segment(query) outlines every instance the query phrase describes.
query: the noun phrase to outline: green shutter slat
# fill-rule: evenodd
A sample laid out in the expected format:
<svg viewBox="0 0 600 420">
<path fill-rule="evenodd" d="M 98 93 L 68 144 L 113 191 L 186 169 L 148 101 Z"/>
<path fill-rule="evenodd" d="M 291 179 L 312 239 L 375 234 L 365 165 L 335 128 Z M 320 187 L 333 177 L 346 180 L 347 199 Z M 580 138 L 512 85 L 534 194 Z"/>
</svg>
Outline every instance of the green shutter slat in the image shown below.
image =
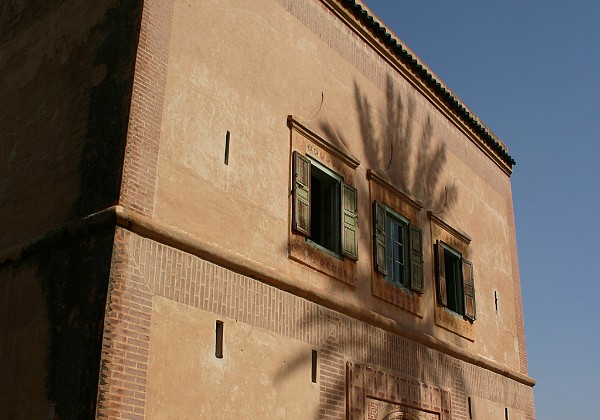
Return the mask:
<svg viewBox="0 0 600 420">
<path fill-rule="evenodd" d="M 344 183 L 342 185 L 342 195 L 341 199 L 342 205 L 342 221 L 341 225 L 342 229 L 342 253 L 343 255 L 353 259 L 358 259 L 358 240 L 357 229 L 358 225 L 357 221 L 358 217 L 357 194 L 357 190 L 353 187 Z"/>
<path fill-rule="evenodd" d="M 447 306 L 446 276 L 445 273 L 444 250 L 442 243 L 438 240 L 435 245 L 436 265 L 437 295 L 438 301 L 442 306 Z"/>
<path fill-rule="evenodd" d="M 418 227 L 410 225 L 410 238 L 411 260 L 411 287 L 415 292 L 424 293 L 423 265 L 422 238 L 422 232 Z"/>
<path fill-rule="evenodd" d="M 373 226 L 374 237 L 373 241 L 374 251 L 374 263 L 376 270 L 385 275 L 387 275 L 386 255 L 386 234 L 385 230 L 386 222 L 386 209 L 384 205 L 375 201 L 373 204 Z"/>
<path fill-rule="evenodd" d="M 310 237 L 310 191 L 311 169 L 311 165 L 309 160 L 297 151 L 294 151 L 293 156 L 293 222 L 292 226 L 295 231 Z"/>
<path fill-rule="evenodd" d="M 469 261 L 463 259 L 462 262 L 463 279 L 464 297 L 464 313 L 467 318 L 474 321 L 476 317 L 476 312 L 475 293 L 473 273 L 473 264 Z"/>
</svg>

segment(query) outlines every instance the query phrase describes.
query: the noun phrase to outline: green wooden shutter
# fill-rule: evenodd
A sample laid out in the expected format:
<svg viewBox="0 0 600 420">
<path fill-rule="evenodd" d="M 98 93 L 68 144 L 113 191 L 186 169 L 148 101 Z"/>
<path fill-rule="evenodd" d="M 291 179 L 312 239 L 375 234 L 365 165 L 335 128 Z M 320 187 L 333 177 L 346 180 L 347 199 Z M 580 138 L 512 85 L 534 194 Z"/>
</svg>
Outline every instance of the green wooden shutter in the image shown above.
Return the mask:
<svg viewBox="0 0 600 420">
<path fill-rule="evenodd" d="M 342 205 L 341 217 L 342 221 L 341 225 L 342 231 L 342 254 L 355 260 L 358 260 L 357 235 L 357 229 L 358 225 L 357 221 L 358 217 L 357 196 L 357 189 L 342 182 L 342 195 L 341 199 Z"/>
<path fill-rule="evenodd" d="M 374 262 L 376 270 L 385 275 L 387 275 L 386 253 L 387 252 L 386 245 L 386 209 L 384 205 L 378 202 L 373 202 L 373 228 L 374 236 L 373 240 L 374 250 Z"/>
<path fill-rule="evenodd" d="M 464 294 L 464 313 L 467 318 L 471 320 L 475 320 L 476 315 L 475 292 L 473 274 L 473 266 L 471 262 L 463 259 L 462 262 L 463 282 Z"/>
<path fill-rule="evenodd" d="M 293 156 L 293 229 L 305 235 L 310 236 L 310 190 L 311 168 L 310 161 L 299 152 L 294 151 Z"/>
<path fill-rule="evenodd" d="M 422 238 L 422 232 L 418 227 L 410 225 L 410 238 L 411 260 L 411 287 L 415 292 L 424 293 L 423 265 Z"/>
<path fill-rule="evenodd" d="M 441 242 L 437 241 L 435 246 L 436 264 L 437 295 L 438 301 L 442 306 L 447 306 L 446 278 L 445 270 L 444 253 L 444 248 Z"/>
</svg>

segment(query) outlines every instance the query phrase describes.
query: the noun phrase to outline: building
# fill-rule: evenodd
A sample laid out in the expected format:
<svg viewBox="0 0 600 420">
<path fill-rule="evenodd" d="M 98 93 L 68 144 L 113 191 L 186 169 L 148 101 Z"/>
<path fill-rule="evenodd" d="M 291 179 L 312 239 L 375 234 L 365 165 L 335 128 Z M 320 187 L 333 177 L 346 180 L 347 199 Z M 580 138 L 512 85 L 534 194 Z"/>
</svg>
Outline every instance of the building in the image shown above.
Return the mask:
<svg viewBox="0 0 600 420">
<path fill-rule="evenodd" d="M 10 418 L 180 418 L 523 419 L 534 419 L 533 380 L 528 375 L 510 178 L 514 161 L 504 144 L 359 0 L 240 0 L 97 2 L 87 4 L 58 0 L 51 2 L 6 2 L 1 22 L 2 155 L 0 264 L 0 409 Z"/>
</svg>

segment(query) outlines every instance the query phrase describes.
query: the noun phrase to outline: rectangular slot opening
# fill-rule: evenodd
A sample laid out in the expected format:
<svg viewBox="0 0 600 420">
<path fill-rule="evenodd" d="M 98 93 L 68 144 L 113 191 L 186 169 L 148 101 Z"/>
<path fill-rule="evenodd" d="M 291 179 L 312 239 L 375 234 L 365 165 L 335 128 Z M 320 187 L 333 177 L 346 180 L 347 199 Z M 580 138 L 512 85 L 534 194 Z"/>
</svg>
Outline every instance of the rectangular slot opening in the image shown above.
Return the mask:
<svg viewBox="0 0 600 420">
<path fill-rule="evenodd" d="M 225 149 L 224 164 L 227 165 L 228 165 L 229 155 L 229 150 L 230 136 L 230 132 L 228 131 L 227 130 L 226 135 Z"/>
<path fill-rule="evenodd" d="M 312 350 L 312 358 L 311 375 L 311 379 L 312 383 L 316 383 L 317 381 L 317 370 L 318 354 L 316 350 Z"/>
<path fill-rule="evenodd" d="M 505 411 L 505 420 L 509 420 L 508 408 L 506 406 Z"/>
<path fill-rule="evenodd" d="M 495 307 L 496 312 L 498 315 L 498 300 L 497 291 L 494 291 L 494 295 Z"/>
<path fill-rule="evenodd" d="M 472 412 L 472 404 L 471 397 L 468 397 L 468 409 L 469 419 L 471 420 L 473 419 Z"/>
<path fill-rule="evenodd" d="M 216 334 L 215 349 L 215 357 L 218 358 L 223 358 L 223 325 L 224 327 L 223 321 L 217 320 L 216 323 L 215 330 Z"/>
</svg>

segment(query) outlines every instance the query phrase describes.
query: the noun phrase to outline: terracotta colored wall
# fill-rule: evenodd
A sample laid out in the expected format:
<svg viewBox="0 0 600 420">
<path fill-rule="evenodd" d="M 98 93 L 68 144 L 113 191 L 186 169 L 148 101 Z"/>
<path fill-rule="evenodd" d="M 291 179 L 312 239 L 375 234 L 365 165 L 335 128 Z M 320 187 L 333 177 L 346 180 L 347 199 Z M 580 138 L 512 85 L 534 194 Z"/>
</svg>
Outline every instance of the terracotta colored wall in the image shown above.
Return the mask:
<svg viewBox="0 0 600 420">
<path fill-rule="evenodd" d="M 259 412 L 262 406 L 274 411 L 287 386 L 274 384 L 275 370 L 286 358 L 316 347 L 319 353 L 319 404 L 301 376 L 288 375 L 300 398 L 322 418 L 343 418 L 350 409 L 363 417 L 365 399 L 374 396 L 438 414 L 441 419 L 468 417 L 467 397 L 479 398 L 484 411 L 506 406 L 530 419 L 534 418 L 532 387 L 497 372 L 527 373 L 509 176 L 456 124 L 342 22 L 321 1 L 243 0 L 189 2 L 148 0 L 144 5 L 120 200 L 126 211 L 144 216 L 140 226 L 122 222 L 115 244 L 104 338 L 98 416 L 110 418 L 127 413 L 129 417 L 198 416 L 218 399 L 227 400 L 218 409 L 225 413 Z M 291 152 L 307 142 L 295 138 L 286 122 L 290 113 L 304 127 L 360 161 L 351 179 L 359 194 L 359 258 L 352 268 L 353 281 L 340 281 L 314 268 L 320 261 L 291 260 Z M 376 196 L 367 174 L 372 170 L 423 207 L 415 216 L 423 230 L 425 293 L 409 304 L 419 309 L 411 311 L 372 295 L 371 201 Z M 465 327 L 441 326 L 435 299 L 433 244 L 438 236 L 428 212 L 470 238 L 467 257 L 474 262 L 478 318 L 472 325 L 461 319 L 455 323 Z M 235 373 L 249 361 L 240 349 L 254 352 L 257 361 L 248 371 L 263 374 L 274 398 L 256 396 L 229 401 L 245 378 Z M 210 351 L 216 317 L 241 324 L 229 330 L 235 351 L 216 364 Z M 295 283 L 297 294 L 318 300 L 320 305 L 241 274 L 254 270 L 271 273 Z M 265 360 L 250 341 L 266 335 L 282 352 Z M 196 245 L 221 254 L 218 265 L 197 257 Z M 359 312 L 394 328 L 380 329 L 354 317 Z M 496 371 L 467 363 L 466 352 L 480 362 L 494 364 Z M 215 392 L 207 392 L 205 375 L 216 379 Z M 226 132 L 230 132 L 229 161 L 224 163 Z M 174 237 L 186 237 L 185 254 Z M 459 349 L 463 358 L 451 356 L 443 350 Z M 331 310 L 340 306 L 361 309 L 356 312 Z M 192 387 L 194 398 L 187 398 L 184 389 Z M 436 351 L 422 343 L 436 343 Z M 405 338 L 418 335 L 418 342 Z"/>
<path fill-rule="evenodd" d="M 159 43 L 148 42 L 141 74 L 161 66 L 166 72 L 166 82 L 153 85 L 151 99 L 161 106 L 138 110 L 132 118 L 159 124 L 145 145 L 159 144 L 158 150 L 135 143 L 127 146 L 132 159 L 124 168 L 135 182 L 125 181 L 122 203 L 129 208 L 242 255 L 259 265 L 265 265 L 340 299 L 365 306 L 412 329 L 429 334 L 518 371 L 525 369 L 523 345 L 519 332 L 516 257 L 509 177 L 447 118 L 319 2 L 278 1 L 205 1 L 192 6 L 182 2 L 147 3 L 148 13 L 168 18 L 149 20 L 148 36 L 159 34 Z M 310 129 L 357 157 L 361 162 L 354 177 L 359 196 L 359 242 L 358 281 L 354 289 L 288 259 L 290 224 L 290 131 L 285 122 L 288 114 L 294 115 Z M 419 216 L 424 233 L 426 287 L 424 315 L 422 319 L 372 296 L 370 278 L 372 269 L 369 185 L 366 175 L 368 169 L 375 170 L 400 190 L 424 204 Z M 427 211 L 438 212 L 445 222 L 472 238 L 470 252 L 475 266 L 478 318 L 474 325 L 474 342 L 434 325 L 433 315 L 435 305 L 432 248 Z M 230 132 L 230 161 L 224 165 L 226 131 Z M 139 169 L 156 161 L 156 177 L 151 170 Z M 127 194 L 129 184 L 138 186 L 136 193 Z M 499 308 L 496 314 L 494 290 L 499 298 Z"/>
<path fill-rule="evenodd" d="M 338 419 L 345 418 L 347 409 L 360 419 L 366 397 L 382 399 L 440 414 L 442 420 L 468 418 L 467 396 L 477 401 L 479 411 L 508 406 L 512 413 L 525 413 L 528 419 L 534 419 L 533 393 L 530 387 L 393 334 L 174 248 L 138 235 L 122 228 L 117 228 L 104 338 L 98 416 L 105 419 L 126 416 L 134 418 L 203 418 L 209 410 L 226 418 L 245 413 L 253 416 Z M 224 321 L 224 354 L 222 360 L 214 357 L 216 319 Z M 318 375 L 316 384 L 311 383 L 310 350 L 318 350 Z"/>
</svg>

